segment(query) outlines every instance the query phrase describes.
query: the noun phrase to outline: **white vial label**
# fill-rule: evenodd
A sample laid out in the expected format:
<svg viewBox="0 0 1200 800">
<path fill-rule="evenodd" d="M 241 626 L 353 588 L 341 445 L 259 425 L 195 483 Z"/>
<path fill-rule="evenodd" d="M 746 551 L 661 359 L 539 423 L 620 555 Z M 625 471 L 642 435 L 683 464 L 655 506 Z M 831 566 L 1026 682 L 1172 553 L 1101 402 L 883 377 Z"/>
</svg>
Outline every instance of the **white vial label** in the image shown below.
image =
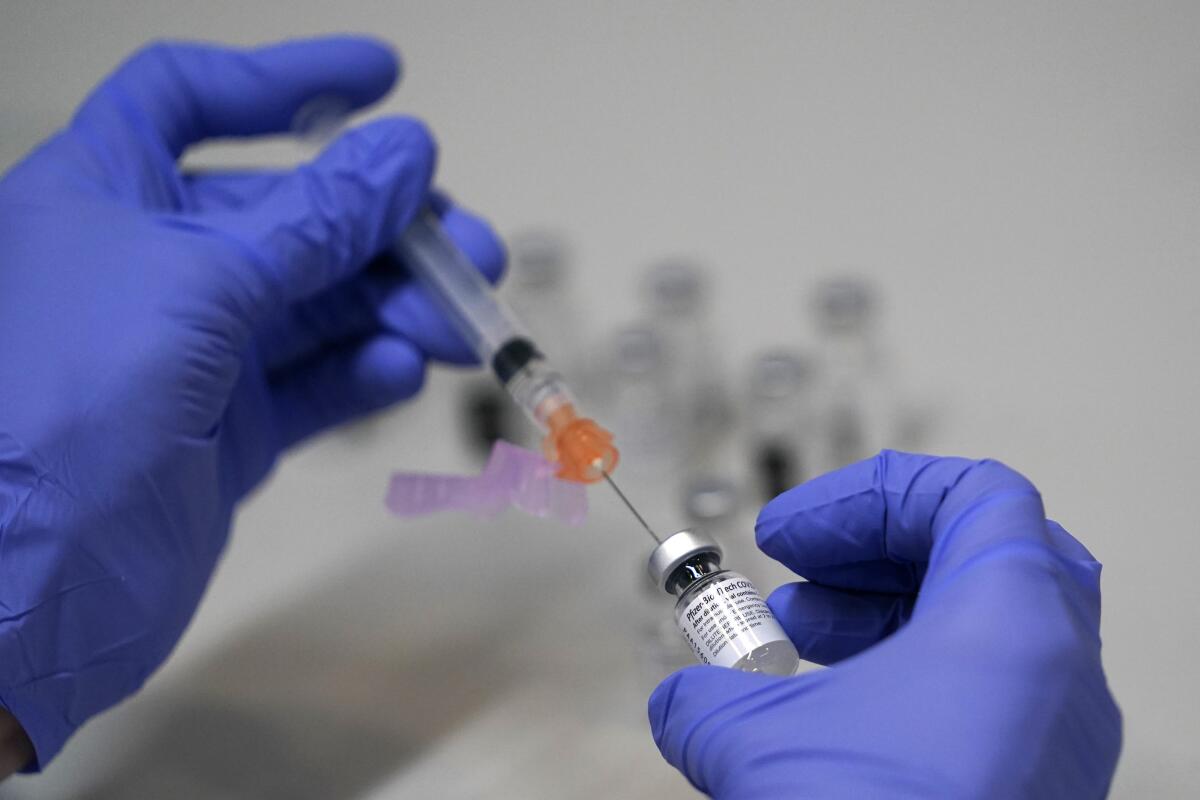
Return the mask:
<svg viewBox="0 0 1200 800">
<path fill-rule="evenodd" d="M 701 662 L 730 668 L 763 644 L 781 641 L 789 641 L 768 607 L 752 583 L 741 574 L 728 572 L 707 586 L 679 612 L 677 622 L 684 636 Z"/>
</svg>

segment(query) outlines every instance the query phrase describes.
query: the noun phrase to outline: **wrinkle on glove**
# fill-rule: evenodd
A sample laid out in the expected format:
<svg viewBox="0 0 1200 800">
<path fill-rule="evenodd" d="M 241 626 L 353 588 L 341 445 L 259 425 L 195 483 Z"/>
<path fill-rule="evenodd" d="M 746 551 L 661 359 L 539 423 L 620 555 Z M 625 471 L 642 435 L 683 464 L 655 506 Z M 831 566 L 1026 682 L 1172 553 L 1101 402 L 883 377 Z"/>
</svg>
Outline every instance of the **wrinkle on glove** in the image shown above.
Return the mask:
<svg viewBox="0 0 1200 800">
<path fill-rule="evenodd" d="M 447 511 L 464 511 L 481 518 L 492 518 L 511 507 L 535 516 L 556 519 L 571 525 L 582 525 L 588 513 L 586 487 L 578 483 L 561 480 L 555 477 L 559 467 L 537 453 L 503 441 L 497 441 L 481 474 L 473 477 L 422 473 L 395 473 L 391 478 L 385 502 L 391 513 L 401 517 L 412 517 Z"/>
</svg>

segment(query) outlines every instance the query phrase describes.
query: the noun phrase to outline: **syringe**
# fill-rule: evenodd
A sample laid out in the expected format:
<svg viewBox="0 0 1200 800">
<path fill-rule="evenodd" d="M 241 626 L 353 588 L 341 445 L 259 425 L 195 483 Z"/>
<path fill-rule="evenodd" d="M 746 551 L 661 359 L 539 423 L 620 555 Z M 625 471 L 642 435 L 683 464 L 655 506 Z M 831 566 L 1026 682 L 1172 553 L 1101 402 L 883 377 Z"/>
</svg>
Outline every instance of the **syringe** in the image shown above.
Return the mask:
<svg viewBox="0 0 1200 800">
<path fill-rule="evenodd" d="M 608 477 L 619 461 L 612 435 L 589 418 L 578 416 L 578 405 L 561 374 L 551 366 L 510 311 L 492 292 L 491 287 L 442 229 L 436 214 L 427 210 L 418 215 L 394 245 L 396 253 L 474 351 L 482 363 L 491 370 L 515 401 L 544 433 L 543 450 L 547 458 L 559 465 L 558 477 L 588 484 Z"/>
</svg>

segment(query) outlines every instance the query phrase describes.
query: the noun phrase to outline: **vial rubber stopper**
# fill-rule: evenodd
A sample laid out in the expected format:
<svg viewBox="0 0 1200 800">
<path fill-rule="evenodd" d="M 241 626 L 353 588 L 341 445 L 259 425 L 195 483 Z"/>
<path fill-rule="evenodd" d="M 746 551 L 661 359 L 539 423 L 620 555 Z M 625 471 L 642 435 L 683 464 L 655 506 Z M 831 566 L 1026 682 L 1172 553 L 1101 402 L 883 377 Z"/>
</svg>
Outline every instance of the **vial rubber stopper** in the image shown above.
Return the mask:
<svg viewBox="0 0 1200 800">
<path fill-rule="evenodd" d="M 716 555 L 719 560 L 723 554 L 721 546 L 707 536 L 692 529 L 686 529 L 673 534 L 665 539 L 652 551 L 648 561 L 648 571 L 656 586 L 665 591 L 669 579 L 676 569 L 694 557 L 707 553 Z"/>
</svg>

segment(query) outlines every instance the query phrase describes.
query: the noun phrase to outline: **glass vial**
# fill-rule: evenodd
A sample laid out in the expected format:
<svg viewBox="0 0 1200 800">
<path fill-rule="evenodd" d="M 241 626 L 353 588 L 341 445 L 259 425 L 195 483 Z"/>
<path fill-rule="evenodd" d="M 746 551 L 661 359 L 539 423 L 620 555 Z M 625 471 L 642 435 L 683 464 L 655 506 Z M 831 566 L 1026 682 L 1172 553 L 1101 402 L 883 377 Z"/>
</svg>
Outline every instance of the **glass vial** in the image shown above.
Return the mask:
<svg viewBox="0 0 1200 800">
<path fill-rule="evenodd" d="M 815 412 L 813 363 L 803 355 L 789 350 L 773 350 L 760 355 L 754 360 L 748 377 L 749 440 L 756 481 L 761 499 L 765 502 L 810 478 L 814 459 L 812 437 Z"/>
<path fill-rule="evenodd" d="M 732 407 L 727 386 L 727 377 L 712 329 L 712 319 L 709 307 L 710 279 L 705 269 L 696 262 L 684 258 L 661 261 L 649 270 L 645 280 L 644 291 L 653 327 L 663 343 L 666 369 L 672 400 L 682 414 L 683 442 L 685 455 L 689 460 L 706 459 L 725 439 L 731 426 Z"/>
<path fill-rule="evenodd" d="M 821 405 L 821 427 L 825 438 L 820 467 L 822 471 L 834 469 L 867 457 L 894 442 L 894 398 L 877 339 L 876 325 L 878 313 L 876 292 L 870 283 L 853 277 L 841 277 L 824 281 L 817 289 L 815 311 L 822 357 L 821 382 L 823 387 Z"/>
<path fill-rule="evenodd" d="M 721 528 L 730 524 L 739 509 L 739 495 L 737 486 L 732 480 L 719 475 L 701 473 L 684 483 L 682 503 L 684 513 L 690 524 L 707 529 Z"/>
<path fill-rule="evenodd" d="M 794 675 L 799 665 L 799 655 L 757 590 L 744 575 L 720 568 L 722 550 L 714 541 L 692 530 L 683 530 L 667 538 L 652 551 L 648 566 L 652 578 L 659 587 L 678 597 L 675 608 L 676 623 L 700 662 L 746 671 L 786 676 Z"/>
<path fill-rule="evenodd" d="M 581 314 L 572 289 L 572 254 L 567 237 L 553 228 L 524 229 L 510 237 L 509 256 L 511 268 L 502 290 L 512 309 L 547 356 L 573 384 L 581 382 L 584 364 L 583 345 L 587 320 Z"/>
<path fill-rule="evenodd" d="M 607 384 L 611 404 L 605 416 L 611 420 L 617 439 L 622 441 L 628 467 L 644 471 L 646 479 L 674 473 L 682 460 L 681 441 L 684 426 L 680 408 L 670 390 L 667 372 L 668 360 L 662 339 L 653 327 L 642 325 L 630 325 L 616 331 L 609 349 L 609 377 Z"/>
</svg>

